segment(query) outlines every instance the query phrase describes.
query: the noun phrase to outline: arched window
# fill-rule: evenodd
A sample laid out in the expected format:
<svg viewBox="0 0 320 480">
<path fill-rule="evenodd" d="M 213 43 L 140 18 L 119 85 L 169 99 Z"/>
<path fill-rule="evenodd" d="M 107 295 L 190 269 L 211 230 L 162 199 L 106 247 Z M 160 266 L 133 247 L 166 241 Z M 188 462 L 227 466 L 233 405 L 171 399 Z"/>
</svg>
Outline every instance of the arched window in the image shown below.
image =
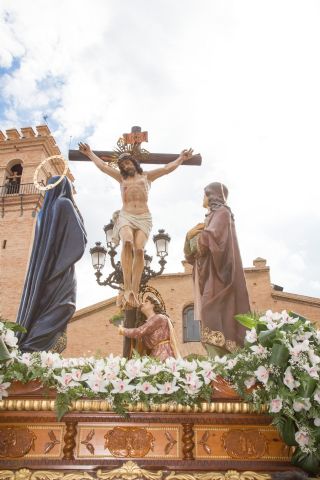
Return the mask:
<svg viewBox="0 0 320 480">
<path fill-rule="evenodd" d="M 23 169 L 23 167 L 20 161 L 15 161 L 8 165 L 7 170 L 5 182 L 6 194 L 15 194 L 19 193 Z"/>
<path fill-rule="evenodd" d="M 190 305 L 185 307 L 183 311 L 183 342 L 200 342 L 200 324 L 199 320 L 194 319 L 194 305 Z"/>
</svg>

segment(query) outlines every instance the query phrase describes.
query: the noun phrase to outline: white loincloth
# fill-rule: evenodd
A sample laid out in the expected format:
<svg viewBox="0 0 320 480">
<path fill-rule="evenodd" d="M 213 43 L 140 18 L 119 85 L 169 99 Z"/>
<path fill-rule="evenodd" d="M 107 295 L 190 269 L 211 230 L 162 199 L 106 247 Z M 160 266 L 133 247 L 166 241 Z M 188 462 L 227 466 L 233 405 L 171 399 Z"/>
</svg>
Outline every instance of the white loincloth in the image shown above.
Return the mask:
<svg viewBox="0 0 320 480">
<path fill-rule="evenodd" d="M 151 213 L 149 212 L 137 215 L 128 213 L 128 212 L 122 210 L 114 212 L 112 219 L 114 223 L 112 238 L 112 242 L 117 246 L 120 242 L 120 237 L 119 233 L 121 228 L 125 226 L 128 226 L 134 230 L 140 230 L 144 232 L 148 238 L 152 228 L 152 220 Z"/>
</svg>

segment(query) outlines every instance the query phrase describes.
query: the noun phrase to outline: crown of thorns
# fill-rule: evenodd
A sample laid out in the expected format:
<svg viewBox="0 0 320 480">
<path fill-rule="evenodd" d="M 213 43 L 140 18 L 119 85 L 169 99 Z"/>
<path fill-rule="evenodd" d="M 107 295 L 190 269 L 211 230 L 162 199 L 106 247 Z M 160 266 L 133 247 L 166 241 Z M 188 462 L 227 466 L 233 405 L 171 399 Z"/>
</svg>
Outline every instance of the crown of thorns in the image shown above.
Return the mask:
<svg viewBox="0 0 320 480">
<path fill-rule="evenodd" d="M 142 149 L 139 144 L 127 144 L 122 136 L 117 142 L 117 148 L 113 150 L 112 159 L 110 165 L 117 169 L 118 165 L 118 162 L 128 157 L 132 157 L 140 163 L 144 161 L 148 157 L 149 153 L 146 149 Z"/>
</svg>

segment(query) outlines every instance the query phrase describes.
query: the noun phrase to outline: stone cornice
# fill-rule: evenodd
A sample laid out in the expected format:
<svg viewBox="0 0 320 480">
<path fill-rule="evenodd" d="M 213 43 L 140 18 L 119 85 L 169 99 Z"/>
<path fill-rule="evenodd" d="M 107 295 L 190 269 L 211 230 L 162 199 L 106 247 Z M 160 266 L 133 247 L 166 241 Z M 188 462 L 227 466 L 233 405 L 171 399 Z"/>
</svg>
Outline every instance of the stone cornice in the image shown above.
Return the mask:
<svg viewBox="0 0 320 480">
<path fill-rule="evenodd" d="M 320 309 L 320 298 L 313 297 L 284 292 L 276 291 L 278 292 L 272 291 L 272 295 L 271 293 L 272 298 L 282 300 L 287 300 L 291 302 L 302 303 L 307 304 L 311 306 L 319 307 Z"/>
<path fill-rule="evenodd" d="M 91 313 L 100 311 L 104 309 L 109 306 L 115 305 L 116 303 L 116 297 L 114 296 L 107 300 L 105 300 L 83 308 L 76 311 L 74 315 L 70 321 L 71 322 L 78 320 L 86 316 Z"/>
</svg>

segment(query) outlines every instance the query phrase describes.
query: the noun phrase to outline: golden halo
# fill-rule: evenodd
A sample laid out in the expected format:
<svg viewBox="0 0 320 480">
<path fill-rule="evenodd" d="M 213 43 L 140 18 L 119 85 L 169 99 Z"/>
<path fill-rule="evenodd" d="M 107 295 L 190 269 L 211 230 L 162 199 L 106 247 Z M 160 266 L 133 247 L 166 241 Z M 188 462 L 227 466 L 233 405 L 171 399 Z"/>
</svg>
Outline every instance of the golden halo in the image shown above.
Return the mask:
<svg viewBox="0 0 320 480">
<path fill-rule="evenodd" d="M 39 164 L 34 173 L 33 181 L 36 188 L 41 191 L 47 191 L 54 188 L 59 184 L 66 175 L 68 170 L 68 164 L 62 155 L 55 155 L 45 159 Z M 47 182 L 51 177 L 60 175 L 56 182 L 49 184 Z"/>
</svg>

